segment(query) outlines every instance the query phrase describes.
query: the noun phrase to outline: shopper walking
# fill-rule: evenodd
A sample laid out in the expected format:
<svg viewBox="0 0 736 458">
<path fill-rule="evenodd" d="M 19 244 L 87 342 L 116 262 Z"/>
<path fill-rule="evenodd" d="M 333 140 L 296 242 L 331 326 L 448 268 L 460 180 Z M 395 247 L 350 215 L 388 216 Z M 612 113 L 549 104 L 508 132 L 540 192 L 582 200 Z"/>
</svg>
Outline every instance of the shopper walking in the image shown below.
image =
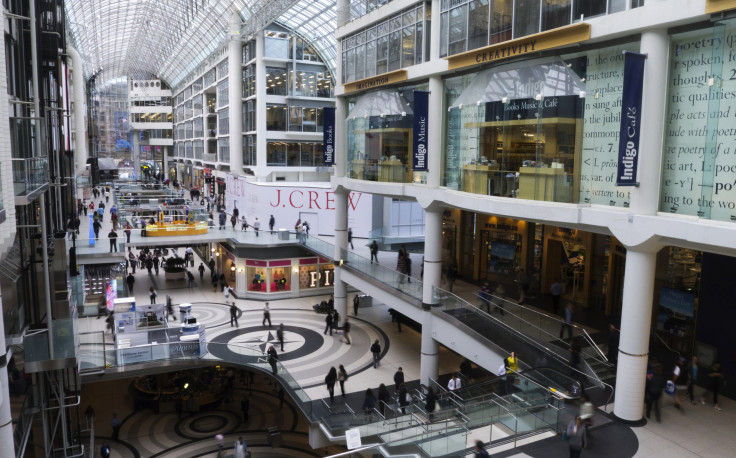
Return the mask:
<svg viewBox="0 0 736 458">
<path fill-rule="evenodd" d="M 138 263 L 137 259 L 135 255 L 132 251 L 132 247 L 129 247 L 128 250 L 128 260 L 127 258 L 128 266 L 132 269 L 132 273 L 135 274 L 136 270 L 136 267 Z"/>
<path fill-rule="evenodd" d="M 555 278 L 553 282 L 550 287 L 550 292 L 552 299 L 552 303 L 553 313 L 558 316 L 560 312 L 559 309 L 560 301 L 563 289 L 559 279 Z"/>
<path fill-rule="evenodd" d="M 226 219 L 226 215 L 224 211 L 221 211 L 218 216 L 219 230 L 223 230 L 225 229 Z"/>
<path fill-rule="evenodd" d="M 126 243 L 130 243 L 130 239 L 132 231 L 132 226 L 129 224 L 131 223 L 126 223 L 126 225 L 124 227 L 124 231 L 123 231 L 126 237 Z"/>
<path fill-rule="evenodd" d="M 360 297 L 357 293 L 354 297 L 353 301 L 353 305 L 354 315 L 356 316 L 358 315 L 358 311 L 360 304 Z"/>
<path fill-rule="evenodd" d="M 268 361 L 271 366 L 273 375 L 277 375 L 277 367 L 278 355 L 276 350 L 272 344 L 267 351 L 268 357 Z"/>
<path fill-rule="evenodd" d="M 559 338 L 562 340 L 566 329 L 568 333 L 568 337 L 566 340 L 572 339 L 573 333 L 572 322 L 573 324 L 573 307 L 571 303 L 568 303 L 564 311 L 564 321 L 561 326 Z"/>
<path fill-rule="evenodd" d="M 399 405 L 403 414 L 406 414 L 406 406 L 408 406 L 410 402 L 410 396 L 404 383 L 403 382 L 397 387 Z"/>
<path fill-rule="evenodd" d="M 149 294 L 151 302 L 152 305 L 156 303 L 157 292 L 155 290 L 153 286 L 150 286 L 149 290 Z"/>
<path fill-rule="evenodd" d="M 381 349 L 381 347 L 378 339 L 376 339 L 370 348 L 373 358 L 373 365 L 374 369 L 376 369 L 378 365 L 380 357 Z"/>
<path fill-rule="evenodd" d="M 518 359 L 515 354 L 515 351 L 512 351 L 509 356 L 504 361 L 506 369 L 506 394 L 510 394 L 514 384 L 515 384 L 515 375 L 518 370 Z"/>
<path fill-rule="evenodd" d="M 348 239 L 348 244 L 349 244 L 351 249 L 354 249 L 353 240 L 353 235 L 352 228 L 349 228 L 348 231 L 347 235 Z"/>
<path fill-rule="evenodd" d="M 428 390 L 426 397 L 425 409 L 428 414 L 428 419 L 430 423 L 434 421 L 434 412 L 436 408 L 436 404 L 437 400 L 433 387 L 429 385 Z"/>
<path fill-rule="evenodd" d="M 114 252 L 113 251 L 117 252 L 117 246 L 116 242 L 118 235 L 114 230 L 111 230 L 108 236 L 110 243 L 110 253 Z"/>
<path fill-rule="evenodd" d="M 198 268 L 199 273 L 200 277 L 200 283 L 201 281 L 202 283 L 205 270 L 205 267 L 203 263 L 201 262 Z"/>
<path fill-rule="evenodd" d="M 345 340 L 345 343 L 349 345 L 351 344 L 351 341 L 349 335 L 351 325 L 346 315 L 346 317 L 343 326 L 343 336 Z"/>
<path fill-rule="evenodd" d="M 95 239 L 99 239 L 99 233 L 101 228 L 101 224 L 98 219 L 93 222 L 93 229 L 95 237 Z"/>
<path fill-rule="evenodd" d="M 253 227 L 257 237 L 259 236 L 260 224 L 260 222 L 258 218 L 256 216 L 254 223 L 253 222 Z"/>
<path fill-rule="evenodd" d="M 241 218 L 241 231 L 245 232 L 248 226 L 247 220 L 245 215 L 244 214 Z"/>
<path fill-rule="evenodd" d="M 362 405 L 362 408 L 367 421 L 370 417 L 372 412 L 375 408 L 376 402 L 372 389 L 368 388 L 365 393 L 364 401 Z"/>
<path fill-rule="evenodd" d="M 698 378 L 698 359 L 696 355 L 692 355 L 691 361 L 688 365 L 688 370 L 689 376 L 687 392 L 691 402 L 694 406 L 696 403 L 694 392 L 696 382 Z"/>
<path fill-rule="evenodd" d="M 264 327 L 267 320 L 269 328 L 272 326 L 270 315 L 270 311 L 269 304 L 270 303 L 266 302 L 263 311 L 263 319 L 262 324 Z"/>
<path fill-rule="evenodd" d="M 103 443 L 100 449 L 100 454 L 102 458 L 109 458 L 111 455 L 111 450 L 109 445 L 107 442 L 103 442 Z"/>
<path fill-rule="evenodd" d="M 237 441 L 236 441 L 234 449 L 235 453 L 235 458 L 246 458 L 248 454 L 248 448 L 246 443 L 242 436 L 241 435 Z"/>
<path fill-rule="evenodd" d="M 649 419 L 653 408 L 657 422 L 661 422 L 660 403 L 659 403 L 661 395 L 666 383 L 662 371 L 661 365 L 657 364 L 652 369 L 652 377 L 647 379 L 646 384 L 646 392 L 647 396 L 645 397 L 646 405 L 646 417 Z"/>
<path fill-rule="evenodd" d="M 376 263 L 380 263 L 379 262 L 377 258 L 378 248 L 377 242 L 374 240 L 370 245 L 371 263 L 375 260 Z"/>
<path fill-rule="evenodd" d="M 582 449 L 587 447 L 587 429 L 581 418 L 578 415 L 569 425 L 566 431 L 570 452 L 570 458 L 576 458 L 580 457 Z"/>
<path fill-rule="evenodd" d="M 110 422 L 110 425 L 112 429 L 112 439 L 116 441 L 118 440 L 119 436 L 119 432 L 122 425 L 122 420 L 118 417 L 117 413 L 113 413 L 113 416 Z"/>
<path fill-rule="evenodd" d="M 325 330 L 323 333 L 325 336 L 329 330 L 330 337 L 331 335 L 332 337 L 332 328 L 333 316 L 331 312 L 327 312 L 325 320 L 326 324 Z"/>
<path fill-rule="evenodd" d="M 399 367 L 395 373 L 393 377 L 393 378 L 395 385 L 395 391 L 398 392 L 400 388 L 401 385 L 405 382 L 404 375 L 402 367 Z"/>
<path fill-rule="evenodd" d="M 684 394 L 686 393 L 689 381 L 689 376 L 686 364 L 686 360 L 684 357 L 680 357 L 673 371 L 672 381 L 675 383 L 675 392 L 674 399 L 676 408 L 681 409 L 682 407 L 681 401 Z"/>
<path fill-rule="evenodd" d="M 325 383 L 329 392 L 330 402 L 334 404 L 334 390 L 335 384 L 337 380 L 337 372 L 334 366 L 330 368 L 330 369 L 325 379 Z"/>
<path fill-rule="evenodd" d="M 135 278 L 132 273 L 129 273 L 126 279 L 127 284 L 128 288 L 128 294 L 131 296 L 135 295 L 134 294 L 134 288 Z"/>
<path fill-rule="evenodd" d="M 337 371 L 338 381 L 340 385 L 341 393 L 343 398 L 345 398 L 345 392 L 344 385 L 348 378 L 348 376 L 347 372 L 342 364 L 340 364 Z"/>
<path fill-rule="evenodd" d="M 234 324 L 235 327 L 239 327 L 238 322 L 238 314 L 239 310 L 236 305 L 235 302 L 232 302 L 230 308 L 230 325 L 232 328 Z"/>
<path fill-rule="evenodd" d="M 709 385 L 708 385 L 711 392 L 712 392 L 713 398 L 714 409 L 717 411 L 721 411 L 723 409 L 719 407 L 718 400 L 718 396 L 720 388 L 723 384 L 723 375 L 721 372 L 721 365 L 718 361 L 714 362 L 708 375 Z"/>
<path fill-rule="evenodd" d="M 273 232 L 274 224 L 275 226 L 275 219 L 273 215 L 270 215 L 269 223 L 269 228 L 270 232 Z"/>
<path fill-rule="evenodd" d="M 234 214 L 232 214 L 230 219 L 233 231 L 236 227 L 236 223 L 238 222 L 238 219 L 236 215 Z"/>
<path fill-rule="evenodd" d="M 385 409 L 386 405 L 390 402 L 391 395 L 385 384 L 381 383 L 378 389 L 378 405 L 380 414 L 385 417 Z"/>
<path fill-rule="evenodd" d="M 277 329 L 277 338 L 280 345 L 281 352 L 284 352 L 284 327 L 283 323 L 280 323 L 278 328 Z"/>
</svg>

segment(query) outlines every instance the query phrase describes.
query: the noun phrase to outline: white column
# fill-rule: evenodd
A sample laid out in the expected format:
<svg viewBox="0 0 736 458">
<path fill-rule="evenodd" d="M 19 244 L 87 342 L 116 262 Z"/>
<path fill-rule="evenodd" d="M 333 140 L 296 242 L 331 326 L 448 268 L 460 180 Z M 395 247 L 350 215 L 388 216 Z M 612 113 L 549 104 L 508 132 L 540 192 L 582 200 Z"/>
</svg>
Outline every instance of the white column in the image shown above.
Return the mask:
<svg viewBox="0 0 736 458">
<path fill-rule="evenodd" d="M 267 132 L 266 113 L 266 86 L 267 82 L 266 78 L 265 51 L 265 43 L 263 30 L 256 34 L 256 62 L 255 66 L 256 74 L 256 133 L 256 177 L 258 181 L 262 181 L 263 177 L 266 173 L 267 159 L 267 140 L 266 136 Z"/>
<path fill-rule="evenodd" d="M 440 207 L 436 209 L 427 209 L 425 216 L 425 241 L 423 287 L 423 302 L 420 369 L 420 382 L 426 386 L 430 379 L 436 379 L 438 375 L 439 345 L 432 337 L 432 319 L 431 304 L 436 303 L 433 293 L 433 287 L 440 285 L 441 273 L 441 247 L 442 225 L 442 211 Z"/>
<path fill-rule="evenodd" d="M 642 418 L 650 333 L 656 258 L 656 252 L 646 252 L 628 249 L 626 256 L 626 277 L 623 293 L 623 303 L 617 372 L 614 414 L 623 420 L 636 421 Z"/>
<path fill-rule="evenodd" d="M 343 26 L 348 23 L 350 14 L 350 0 L 337 0 L 336 5 L 336 10 L 337 14 L 336 20 L 338 28 Z M 340 62 L 339 57 L 338 58 L 338 62 Z M 340 55 L 338 52 L 338 57 Z"/>
<path fill-rule="evenodd" d="M 432 0 L 431 5 L 431 29 L 430 38 L 430 58 L 432 62 L 440 59 L 440 54 L 441 20 L 440 16 L 441 12 L 441 5 L 440 0 Z"/>
<path fill-rule="evenodd" d="M 644 70 L 644 76 L 642 102 L 642 113 L 638 162 L 638 175 L 639 187 L 620 188 L 631 191 L 630 208 L 634 214 L 656 214 L 658 209 L 658 202 L 662 155 L 662 143 L 666 113 L 666 88 L 669 48 L 669 37 L 666 29 L 655 29 L 642 33 L 640 53 L 647 54 Z"/>
<path fill-rule="evenodd" d="M 442 166 L 441 156 L 442 134 L 443 130 L 442 125 L 444 118 L 443 102 L 444 88 L 441 77 L 437 76 L 433 76 L 429 78 L 429 103 L 428 109 L 429 113 L 428 126 L 428 164 L 427 185 L 431 187 L 439 187 L 441 182 Z"/>
<path fill-rule="evenodd" d="M 88 156 L 86 140 L 86 100 L 85 81 L 81 56 L 73 47 L 69 46 L 67 50 L 72 59 L 73 70 L 72 74 L 73 100 L 73 107 L 72 112 L 74 119 L 74 133 L 75 139 L 74 143 L 75 159 L 76 164 L 75 169 L 76 176 L 81 176 L 85 170 L 86 162 Z"/>
<path fill-rule="evenodd" d="M 140 156 L 140 131 L 136 130 L 132 130 L 133 142 L 133 152 L 132 152 L 134 164 L 134 172 L 135 176 L 138 180 L 142 179 L 141 167 Z M 181 178 L 178 179 L 181 181 Z"/>
<path fill-rule="evenodd" d="M 169 146 L 162 146 L 163 155 L 162 160 L 163 182 L 169 176 L 168 167 L 168 162 Z M 204 143 L 206 144 L 206 140 Z M 204 188 L 202 191 L 204 192 Z"/>
<path fill-rule="evenodd" d="M 240 27 L 240 18 L 238 14 L 233 14 L 230 21 L 230 40 L 228 44 L 228 68 L 229 130 L 230 152 L 230 171 L 235 175 L 242 175 L 243 166 L 242 127 L 242 48 L 239 31 Z"/>
<path fill-rule="evenodd" d="M 343 97 L 339 97 L 336 99 L 335 120 L 335 165 L 333 169 L 333 176 L 338 177 L 344 177 L 346 173 L 347 151 L 347 139 L 346 130 L 347 126 L 345 121 L 347 118 L 347 99 Z"/>
<path fill-rule="evenodd" d="M 334 193 L 335 201 L 335 245 L 334 258 L 335 262 L 334 295 L 334 304 L 335 308 L 341 316 L 347 317 L 347 285 L 341 279 L 341 269 L 339 265 L 340 260 L 343 259 L 343 251 L 347 249 L 347 230 L 348 220 L 347 213 L 348 191 L 339 187 Z"/>
<path fill-rule="evenodd" d="M 627 247 L 620 342 L 617 371 L 616 398 L 614 413 L 619 418 L 630 421 L 639 421 L 642 417 L 650 332 L 657 246 Z M 631 209 L 634 214 L 657 214 L 661 167 L 662 145 L 666 102 L 666 87 L 669 45 L 667 30 L 661 29 L 643 32 L 641 42 L 641 52 L 647 55 L 644 73 L 640 149 L 643 154 L 638 155 L 638 187 L 621 188 L 631 191 Z"/>
</svg>

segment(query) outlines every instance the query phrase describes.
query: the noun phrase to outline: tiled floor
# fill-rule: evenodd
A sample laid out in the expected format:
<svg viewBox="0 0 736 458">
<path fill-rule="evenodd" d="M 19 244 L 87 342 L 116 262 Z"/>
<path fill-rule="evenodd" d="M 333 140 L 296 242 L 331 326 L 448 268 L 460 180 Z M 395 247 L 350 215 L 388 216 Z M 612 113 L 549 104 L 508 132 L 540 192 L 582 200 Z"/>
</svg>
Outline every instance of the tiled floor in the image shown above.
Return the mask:
<svg viewBox="0 0 736 458">
<path fill-rule="evenodd" d="M 352 345 L 341 344 L 339 336 L 324 336 L 324 315 L 315 314 L 310 307 L 322 297 L 309 297 L 270 302 L 273 325 L 281 322 L 294 327 L 294 332 L 286 335 L 287 344 L 282 358 L 284 366 L 305 386 L 310 397 L 319 398 L 328 396 L 322 381 L 329 367 L 344 364 L 350 373 L 346 388 L 349 393 L 361 393 L 382 383 L 390 384 L 397 367 L 402 366 L 408 380 L 419 379 L 421 335 L 405 326 L 401 334 L 391 322 L 387 304 L 379 304 L 361 308 L 357 318 L 353 317 L 351 306 L 349 316 L 353 324 Z M 604 456 L 669 457 L 688 456 L 719 457 L 736 456 L 736 437 L 733 433 L 736 422 L 736 402 L 722 398 L 723 412 L 717 412 L 710 406 L 688 404 L 682 412 L 673 408 L 671 398 L 664 396 L 662 400 L 662 423 L 650 422 L 641 427 L 631 427 L 615 422 L 593 431 L 590 447 L 582 456 Z M 96 408 L 98 441 L 110 436 L 109 419 L 115 410 L 125 419 L 120 444 L 113 444 L 113 456 L 216 456 L 216 444 L 208 431 L 207 437 L 193 438 L 181 433 L 192 421 L 208 423 L 195 414 L 179 420 L 169 412 L 154 416 L 145 412 L 132 413 L 132 406 L 127 396 L 109 397 L 109 390 L 126 393 L 128 381 L 84 385 L 82 405 L 92 404 Z M 207 326 L 208 340 L 221 339 L 233 348 L 243 345 L 255 345 L 268 337 L 268 330 L 262 327 L 262 301 L 235 300 L 242 313 L 237 330 L 229 326 L 229 316 L 223 295 L 212 290 L 206 274 L 203 284 L 189 290 L 184 283 L 164 282 L 162 273 L 151 278 L 145 270 L 136 272 L 136 300 L 149 304 L 148 287 L 154 283 L 160 298 L 171 295 L 174 304 L 185 302 L 193 303 L 193 314 Z M 285 429 L 285 448 L 277 450 L 269 448 L 264 441 L 264 425 L 292 423 L 274 405 L 275 393 L 261 376 L 256 389 L 260 402 L 252 415 L 260 418 L 256 426 L 240 422 L 237 410 L 239 400 L 216 411 L 214 423 L 225 421 L 228 445 L 241 433 L 254 447 L 254 456 L 322 456 L 326 453 L 337 453 L 339 449 L 313 451 L 309 448 L 304 421 L 300 420 L 294 428 Z M 498 454 L 502 456 L 567 456 L 567 445 L 556 436 Z M 442 348 L 439 374 L 444 374 L 457 370 L 461 357 Z M 371 368 L 369 346 L 378 337 L 385 352 L 378 369 Z M 104 320 L 92 318 L 80 319 L 80 331 L 104 330 Z M 472 300 L 475 290 L 474 286 L 456 282 L 456 293 Z M 308 339 L 313 343 L 313 350 L 308 354 L 298 354 Z M 368 247 L 356 242 L 356 251 L 368 258 Z M 395 253 L 379 253 L 384 263 L 395 258 Z M 109 233 L 110 223 L 107 217 L 100 234 Z M 616 447 L 616 440 L 626 441 L 626 447 Z M 251 394 L 236 391 L 236 398 Z M 421 262 L 421 255 L 415 255 L 416 266 Z M 84 218 L 81 233 L 86 233 Z M 622 454 L 623 449 L 636 451 Z M 421 269 L 415 269 L 416 277 Z"/>
</svg>

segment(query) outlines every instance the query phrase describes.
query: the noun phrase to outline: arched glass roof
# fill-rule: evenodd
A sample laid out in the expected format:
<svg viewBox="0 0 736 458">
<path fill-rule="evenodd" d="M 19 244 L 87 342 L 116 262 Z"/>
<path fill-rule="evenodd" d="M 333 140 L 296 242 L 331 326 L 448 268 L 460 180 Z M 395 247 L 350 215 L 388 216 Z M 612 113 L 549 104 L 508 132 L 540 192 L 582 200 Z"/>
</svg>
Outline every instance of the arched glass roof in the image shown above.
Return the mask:
<svg viewBox="0 0 736 458">
<path fill-rule="evenodd" d="M 174 87 L 215 52 L 227 44 L 230 20 L 234 13 L 240 16 L 242 36 L 247 36 L 262 29 L 271 22 L 277 22 L 294 31 L 311 43 L 334 75 L 336 54 L 334 33 L 336 22 L 335 0 L 72 0 L 65 0 L 68 28 L 72 42 L 83 58 L 86 77 L 97 76 L 98 81 L 124 76 L 134 79 L 160 78 Z"/>
</svg>

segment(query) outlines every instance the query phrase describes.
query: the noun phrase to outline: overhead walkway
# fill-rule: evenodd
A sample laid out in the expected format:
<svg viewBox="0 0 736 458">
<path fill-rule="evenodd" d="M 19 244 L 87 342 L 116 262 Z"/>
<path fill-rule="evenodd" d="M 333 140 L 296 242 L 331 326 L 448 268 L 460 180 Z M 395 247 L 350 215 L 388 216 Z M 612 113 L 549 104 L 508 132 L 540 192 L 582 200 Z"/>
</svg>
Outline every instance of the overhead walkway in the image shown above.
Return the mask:
<svg viewBox="0 0 736 458">
<path fill-rule="evenodd" d="M 433 288 L 435 300 L 431 310 L 434 315 L 433 328 L 433 338 L 445 346 L 487 368 L 496 368 L 511 351 L 515 351 L 522 362 L 522 367 L 550 367 L 561 373 L 573 375 L 585 388 L 596 387 L 607 389 L 612 397 L 613 389 L 605 380 L 609 375 L 611 368 L 604 355 L 584 329 L 573 325 L 573 334 L 580 351 L 581 360 L 579 366 L 575 368 L 570 365 L 570 343 L 562 340 L 556 334 L 560 328 L 561 321 L 519 305 L 507 299 L 492 296 L 477 306 L 443 289 Z M 348 250 L 342 250 L 340 258 L 343 270 L 341 279 L 420 323 L 423 285 L 421 281 L 398 272 L 383 264 L 373 263 L 368 259 Z M 334 245 L 317 237 L 303 236 L 299 241 L 309 249 L 325 257 L 335 258 Z"/>
</svg>

